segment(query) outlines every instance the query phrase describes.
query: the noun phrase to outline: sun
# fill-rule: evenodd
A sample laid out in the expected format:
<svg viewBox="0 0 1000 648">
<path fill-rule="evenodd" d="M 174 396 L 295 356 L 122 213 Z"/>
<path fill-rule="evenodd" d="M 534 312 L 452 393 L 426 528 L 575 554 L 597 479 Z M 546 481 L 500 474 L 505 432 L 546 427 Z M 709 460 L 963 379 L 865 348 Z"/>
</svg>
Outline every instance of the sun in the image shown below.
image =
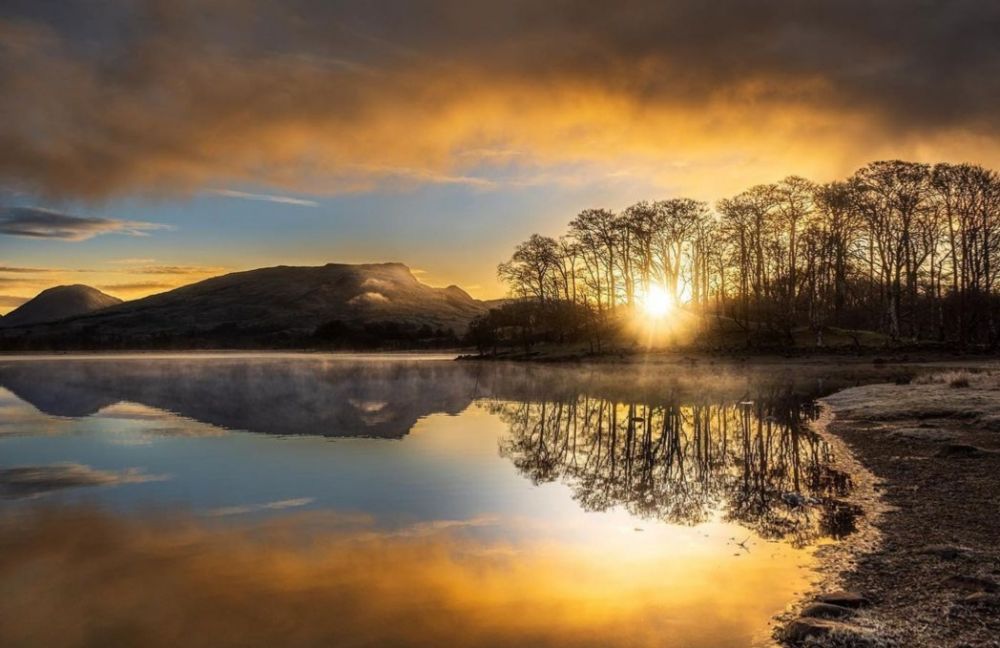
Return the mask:
<svg viewBox="0 0 1000 648">
<path fill-rule="evenodd" d="M 650 286 L 643 298 L 642 303 L 643 308 L 647 315 L 652 318 L 662 318 L 673 308 L 673 300 L 670 294 L 661 286 L 655 284 Z"/>
</svg>

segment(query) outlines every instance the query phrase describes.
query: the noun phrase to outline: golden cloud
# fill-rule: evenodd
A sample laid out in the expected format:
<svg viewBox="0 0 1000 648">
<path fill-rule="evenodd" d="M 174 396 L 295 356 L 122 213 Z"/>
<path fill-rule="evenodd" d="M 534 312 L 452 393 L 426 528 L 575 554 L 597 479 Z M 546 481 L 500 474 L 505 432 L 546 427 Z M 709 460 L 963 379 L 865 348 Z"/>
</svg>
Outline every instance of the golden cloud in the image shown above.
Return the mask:
<svg viewBox="0 0 1000 648">
<path fill-rule="evenodd" d="M 41 3 L 0 12 L 0 174 L 11 185 L 58 195 L 99 197 L 128 192 L 174 192 L 248 181 L 319 193 L 438 182 L 493 186 L 499 182 L 529 183 L 555 165 L 572 165 L 569 182 L 614 174 L 702 192 L 733 189 L 793 171 L 816 176 L 844 173 L 871 159 L 886 156 L 997 161 L 998 40 L 1000 7 L 971 1 L 915 6 L 903 0 L 800 3 L 794 0 L 706 3 L 696 0 L 627 0 L 612 9 L 580 0 L 553 2 L 460 3 L 448 0 L 333 3 L 299 0 L 276 4 L 254 0 L 110 1 L 97 13 L 80 0 L 53 8 Z"/>
</svg>

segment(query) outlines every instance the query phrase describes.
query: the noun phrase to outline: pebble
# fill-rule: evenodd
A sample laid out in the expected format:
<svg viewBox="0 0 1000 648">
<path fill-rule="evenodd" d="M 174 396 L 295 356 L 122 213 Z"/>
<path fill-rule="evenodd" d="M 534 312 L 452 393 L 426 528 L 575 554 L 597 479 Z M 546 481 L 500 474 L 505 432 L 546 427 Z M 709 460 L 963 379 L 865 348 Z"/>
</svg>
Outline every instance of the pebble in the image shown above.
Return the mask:
<svg viewBox="0 0 1000 648">
<path fill-rule="evenodd" d="M 954 545 L 928 545 L 919 550 L 918 553 L 935 556 L 944 560 L 954 560 L 961 557 L 969 557 L 972 552 L 970 548 Z"/>
<path fill-rule="evenodd" d="M 854 609 L 870 606 L 871 601 L 859 593 L 848 591 L 840 591 L 820 595 L 816 598 L 818 602 Z"/>
<path fill-rule="evenodd" d="M 994 609 L 1000 608 L 1000 596 L 994 593 L 984 592 L 977 592 L 959 599 L 958 604 L 971 607 L 982 607 Z"/>
<path fill-rule="evenodd" d="M 806 617 L 817 618 L 834 619 L 850 617 L 854 614 L 854 610 L 844 606 L 821 602 L 817 602 L 809 605 L 802 612 L 802 616 Z"/>
<path fill-rule="evenodd" d="M 801 617 L 789 623 L 784 629 L 784 640 L 795 645 L 801 644 L 809 639 L 824 637 L 834 633 L 848 635 L 859 633 L 855 627 L 838 621 L 806 617 Z"/>
<path fill-rule="evenodd" d="M 963 575 L 952 575 L 942 582 L 947 587 L 969 590 L 976 592 L 983 592 L 994 593 L 1000 590 L 1000 584 L 993 580 L 985 578 Z"/>
<path fill-rule="evenodd" d="M 966 444 L 950 443 L 941 448 L 936 454 L 937 457 L 944 458 L 972 458 L 982 456 L 986 452 L 975 446 Z"/>
</svg>

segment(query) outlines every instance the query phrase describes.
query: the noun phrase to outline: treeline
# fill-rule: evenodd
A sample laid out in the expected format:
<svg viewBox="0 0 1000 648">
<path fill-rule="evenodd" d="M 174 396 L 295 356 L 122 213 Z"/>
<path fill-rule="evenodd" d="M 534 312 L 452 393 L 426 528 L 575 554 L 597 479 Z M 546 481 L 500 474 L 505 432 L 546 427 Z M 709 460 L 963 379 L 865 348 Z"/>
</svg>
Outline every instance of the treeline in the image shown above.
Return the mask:
<svg viewBox="0 0 1000 648">
<path fill-rule="evenodd" d="M 460 339 L 452 330 L 411 322 L 389 320 L 351 321 L 335 319 L 318 326 L 313 331 L 249 323 L 228 322 L 207 328 L 194 328 L 169 331 L 158 330 L 108 331 L 97 325 L 74 327 L 50 332 L 44 326 L 33 329 L 0 331 L 0 351 L 19 352 L 93 350 L 284 349 L 351 350 L 389 351 L 423 349 L 451 349 L 461 345 Z"/>
<path fill-rule="evenodd" d="M 655 285 L 707 325 L 714 322 L 741 330 L 748 344 L 755 340 L 791 341 L 795 330 L 809 330 L 819 346 L 829 328 L 880 332 L 893 342 L 926 341 L 993 348 L 999 344 L 997 274 L 1000 269 L 1000 178 L 995 171 L 971 164 L 923 164 L 901 161 L 880 161 L 869 164 L 845 180 L 820 185 L 795 175 L 776 183 L 757 185 L 713 205 L 685 198 L 637 203 L 619 212 L 603 209 L 585 209 L 570 222 L 567 233 L 557 239 L 536 234 L 517 246 L 509 260 L 498 266 L 498 275 L 522 309 L 520 327 L 500 320 L 517 320 L 514 312 L 495 311 L 473 325 L 481 341 L 525 342 L 534 330 L 534 339 L 559 337 L 560 326 L 546 319 L 554 304 L 568 304 L 575 317 L 568 331 L 581 340 L 605 335 L 623 306 L 630 312 Z"/>
</svg>

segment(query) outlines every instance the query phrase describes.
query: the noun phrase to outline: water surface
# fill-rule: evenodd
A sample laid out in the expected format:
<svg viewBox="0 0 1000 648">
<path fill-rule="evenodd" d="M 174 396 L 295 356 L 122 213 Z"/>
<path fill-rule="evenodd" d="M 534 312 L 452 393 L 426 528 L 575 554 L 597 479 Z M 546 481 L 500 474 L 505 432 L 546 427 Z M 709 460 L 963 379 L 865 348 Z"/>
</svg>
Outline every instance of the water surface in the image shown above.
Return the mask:
<svg viewBox="0 0 1000 648">
<path fill-rule="evenodd" d="M 853 372 L 712 365 L 578 368 L 455 362 L 433 357 L 201 355 L 0 359 L 0 585 L 7 594 L 0 604 L 0 644 L 34 646 L 140 646 L 351 645 L 744 646 L 768 639 L 770 619 L 808 585 L 814 547 L 850 534 L 855 512 L 841 501 L 851 488 L 848 477 L 830 468 L 831 449 L 805 425 L 815 412 L 812 397 L 861 378 Z"/>
</svg>

